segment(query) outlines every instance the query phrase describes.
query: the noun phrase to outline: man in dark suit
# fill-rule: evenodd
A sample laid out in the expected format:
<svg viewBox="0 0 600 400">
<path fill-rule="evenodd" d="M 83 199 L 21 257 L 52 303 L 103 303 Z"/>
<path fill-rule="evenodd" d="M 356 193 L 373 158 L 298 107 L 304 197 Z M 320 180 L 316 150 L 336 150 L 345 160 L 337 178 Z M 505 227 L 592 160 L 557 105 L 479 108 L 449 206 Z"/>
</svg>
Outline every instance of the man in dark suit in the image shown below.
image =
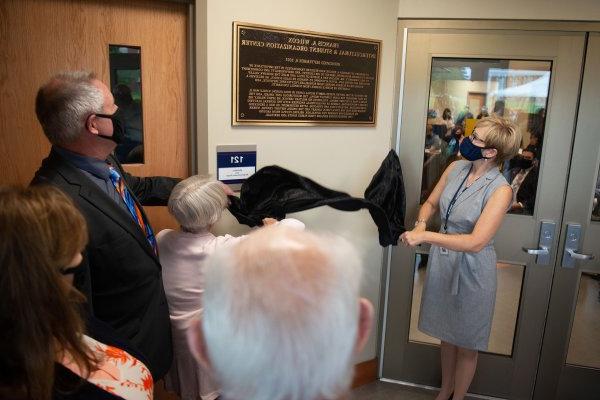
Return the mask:
<svg viewBox="0 0 600 400">
<path fill-rule="evenodd" d="M 130 341 L 145 357 L 155 380 L 164 376 L 170 367 L 172 356 L 170 321 L 154 234 L 142 206 L 147 205 L 166 205 L 171 191 L 178 179 L 162 177 L 137 178 L 126 173 L 112 153 L 123 134 L 118 108 L 108 88 L 92 74 L 84 72 L 68 72 L 56 75 L 39 89 L 36 100 L 36 114 L 52 146 L 51 152 L 35 175 L 32 184 L 51 184 L 61 189 L 73 199 L 87 220 L 89 235 L 89 243 L 84 252 L 84 260 L 75 281 L 76 287 L 86 295 L 90 309 L 94 316 L 108 323 L 124 338 Z"/>
<path fill-rule="evenodd" d="M 536 147 L 529 146 L 523 150 L 521 155 L 511 160 L 511 186 L 513 190 L 513 202 L 511 206 L 511 211 L 515 213 L 520 213 L 529 215 L 533 215 L 536 196 L 539 171 Z"/>
</svg>

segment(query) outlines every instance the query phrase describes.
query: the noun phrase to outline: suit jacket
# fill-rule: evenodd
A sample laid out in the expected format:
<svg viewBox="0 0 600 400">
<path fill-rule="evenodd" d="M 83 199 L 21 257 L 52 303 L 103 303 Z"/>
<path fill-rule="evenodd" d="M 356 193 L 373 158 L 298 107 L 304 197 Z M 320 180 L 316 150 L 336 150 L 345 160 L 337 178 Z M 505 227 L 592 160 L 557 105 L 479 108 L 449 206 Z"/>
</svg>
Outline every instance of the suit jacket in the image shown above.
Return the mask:
<svg viewBox="0 0 600 400">
<path fill-rule="evenodd" d="M 539 169 L 538 167 L 533 167 L 527 175 L 521 184 L 517 192 L 517 202 L 521 202 L 523 204 L 524 212 L 531 214 L 533 213 L 535 203 L 537 188 Z"/>
<path fill-rule="evenodd" d="M 168 307 L 162 281 L 160 262 L 141 229 L 126 210 L 120 206 L 79 170 L 68 162 L 54 150 L 35 174 L 32 184 L 50 184 L 59 188 L 72 198 L 88 222 L 89 242 L 85 250 L 81 270 L 75 277 L 75 286 L 87 297 L 90 310 L 95 317 L 109 324 L 143 354 L 155 381 L 166 375 L 172 361 L 171 333 Z M 165 205 L 177 179 L 161 177 L 138 178 L 126 173 L 115 158 L 109 157 L 108 161 L 119 171 L 143 214 L 142 205 Z"/>
</svg>

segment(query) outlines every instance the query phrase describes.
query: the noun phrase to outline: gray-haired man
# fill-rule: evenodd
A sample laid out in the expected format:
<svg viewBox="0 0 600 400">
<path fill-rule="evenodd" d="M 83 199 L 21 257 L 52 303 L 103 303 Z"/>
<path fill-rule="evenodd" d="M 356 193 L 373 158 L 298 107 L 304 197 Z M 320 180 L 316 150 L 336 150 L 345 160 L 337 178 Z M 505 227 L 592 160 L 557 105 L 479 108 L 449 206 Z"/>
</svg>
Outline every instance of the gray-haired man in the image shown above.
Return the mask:
<svg viewBox="0 0 600 400">
<path fill-rule="evenodd" d="M 144 212 L 143 205 L 166 205 L 170 192 L 178 180 L 164 177 L 137 178 L 126 173 L 116 159 L 111 155 L 123 133 L 118 109 L 108 87 L 89 72 L 65 72 L 53 77 L 39 89 L 36 100 L 36 112 L 41 125 L 52 146 L 51 152 L 35 175 L 32 184 L 51 184 L 61 189 L 73 199 L 87 220 L 89 232 L 89 243 L 85 250 L 81 272 L 75 276 L 75 286 L 86 295 L 93 315 L 109 324 L 124 338 L 129 340 L 146 357 L 147 365 L 156 380 L 168 371 L 172 358 L 171 334 L 168 309 L 161 277 L 161 270 L 153 231 Z"/>
</svg>

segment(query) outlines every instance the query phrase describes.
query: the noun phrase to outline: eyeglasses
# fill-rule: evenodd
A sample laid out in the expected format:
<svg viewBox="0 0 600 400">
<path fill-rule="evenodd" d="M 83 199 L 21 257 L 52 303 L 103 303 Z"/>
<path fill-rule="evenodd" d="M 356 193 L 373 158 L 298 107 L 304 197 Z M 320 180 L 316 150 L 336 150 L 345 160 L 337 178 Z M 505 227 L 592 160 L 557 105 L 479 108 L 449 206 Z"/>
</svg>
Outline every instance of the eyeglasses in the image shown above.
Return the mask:
<svg viewBox="0 0 600 400">
<path fill-rule="evenodd" d="M 475 130 L 473 130 L 471 134 L 471 141 L 477 140 L 478 141 L 485 144 L 485 143 L 477 134 Z"/>
<path fill-rule="evenodd" d="M 495 147 L 493 147 L 487 146 L 484 140 L 481 139 L 477 134 L 475 130 L 474 129 L 469 137 L 472 143 L 473 142 L 476 140 L 481 143 L 483 143 L 483 146 L 476 146 L 481 148 L 482 149 L 490 149 Z"/>
</svg>

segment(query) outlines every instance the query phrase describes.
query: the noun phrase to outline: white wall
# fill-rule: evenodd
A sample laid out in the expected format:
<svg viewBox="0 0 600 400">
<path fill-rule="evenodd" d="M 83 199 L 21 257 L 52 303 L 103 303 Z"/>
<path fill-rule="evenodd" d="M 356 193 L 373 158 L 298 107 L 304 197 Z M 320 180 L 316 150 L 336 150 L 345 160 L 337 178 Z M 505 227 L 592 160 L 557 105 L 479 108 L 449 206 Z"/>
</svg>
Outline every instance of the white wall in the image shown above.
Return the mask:
<svg viewBox="0 0 600 400">
<path fill-rule="evenodd" d="M 505 0 L 489 2 L 483 2 L 479 0 L 456 0 L 452 1 L 428 0 L 398 0 L 398 18 L 464 18 L 487 19 L 526 19 L 549 20 L 567 20 L 596 21 L 600 20 L 600 0 Z"/>
<path fill-rule="evenodd" d="M 197 25 L 206 24 L 206 39 L 199 35 L 198 50 L 206 44 L 206 83 L 199 82 L 199 97 L 206 96 L 206 101 L 199 99 L 199 105 L 206 104 L 206 124 L 199 119 L 199 163 L 208 157 L 208 170 L 214 174 L 216 163 L 215 147 L 220 144 L 256 144 L 258 148 L 258 167 L 277 164 L 313 179 L 322 185 L 361 197 L 372 176 L 389 150 L 392 131 L 394 78 L 398 0 L 365 1 L 361 0 L 306 0 L 299 2 L 276 0 L 207 0 L 206 9 L 197 11 Z M 232 21 L 246 22 L 328 33 L 378 39 L 382 41 L 376 127 L 231 127 Z M 362 294 L 371 300 L 379 313 L 380 279 L 383 249 L 378 244 L 377 229 L 366 210 L 354 213 L 342 212 L 324 207 L 296 214 L 310 230 L 331 231 L 347 237 L 362 253 L 365 266 L 365 280 Z M 374 332 L 364 350 L 357 359 L 357 363 L 376 357 L 377 338 L 374 325 Z M 216 231 L 240 233 L 246 231 L 228 213 Z M 207 150 L 202 144 L 203 140 L 207 145 Z"/>
</svg>

